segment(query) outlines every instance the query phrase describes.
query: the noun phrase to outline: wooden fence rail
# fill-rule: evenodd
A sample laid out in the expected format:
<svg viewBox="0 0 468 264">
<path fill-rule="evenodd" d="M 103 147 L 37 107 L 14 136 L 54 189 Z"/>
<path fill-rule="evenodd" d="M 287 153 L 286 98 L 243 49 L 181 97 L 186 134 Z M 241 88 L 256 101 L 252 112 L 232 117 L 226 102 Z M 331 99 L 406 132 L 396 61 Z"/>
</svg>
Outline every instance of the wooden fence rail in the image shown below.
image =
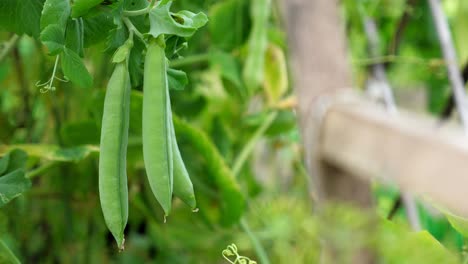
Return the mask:
<svg viewBox="0 0 468 264">
<path fill-rule="evenodd" d="M 319 151 L 322 161 L 333 165 L 350 174 L 367 180 L 378 179 L 388 182 L 394 182 L 402 189 L 423 196 L 461 216 L 468 217 L 467 187 L 468 183 L 468 140 L 461 127 L 454 127 L 436 128 L 437 120 L 429 117 L 403 112 L 397 115 L 391 115 L 380 106 L 372 104 L 356 95 L 346 95 L 347 99 L 339 99 L 329 105 L 322 122 Z"/>
</svg>

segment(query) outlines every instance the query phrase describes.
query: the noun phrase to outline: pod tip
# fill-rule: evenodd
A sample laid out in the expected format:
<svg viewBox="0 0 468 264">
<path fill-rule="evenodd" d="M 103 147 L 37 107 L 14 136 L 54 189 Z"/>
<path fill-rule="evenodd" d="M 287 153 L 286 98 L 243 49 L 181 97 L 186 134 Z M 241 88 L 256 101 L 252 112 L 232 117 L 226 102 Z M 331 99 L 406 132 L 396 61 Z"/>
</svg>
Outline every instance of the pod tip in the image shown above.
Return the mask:
<svg viewBox="0 0 468 264">
<path fill-rule="evenodd" d="M 119 252 L 123 252 L 125 249 L 125 238 L 122 238 L 121 244 L 120 242 L 118 246 L 119 248 Z"/>
<path fill-rule="evenodd" d="M 192 211 L 192 212 L 197 213 L 199 210 L 199 208 L 194 208 Z"/>
</svg>

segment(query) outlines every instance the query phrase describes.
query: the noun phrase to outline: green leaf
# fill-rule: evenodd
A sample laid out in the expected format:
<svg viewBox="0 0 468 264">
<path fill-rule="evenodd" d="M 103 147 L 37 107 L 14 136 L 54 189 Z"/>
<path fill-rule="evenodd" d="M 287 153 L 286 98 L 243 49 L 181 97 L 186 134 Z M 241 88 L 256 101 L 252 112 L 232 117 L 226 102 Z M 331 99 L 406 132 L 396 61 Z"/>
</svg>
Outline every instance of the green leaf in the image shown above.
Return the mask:
<svg viewBox="0 0 468 264">
<path fill-rule="evenodd" d="M 82 59 L 73 51 L 67 48 L 65 48 L 62 53 L 62 60 L 61 58 L 62 69 L 65 76 L 78 86 L 83 88 L 87 88 L 92 86 L 93 81 L 92 77 L 84 65 Z"/>
<path fill-rule="evenodd" d="M 5 153 L 13 149 L 19 149 L 24 152 L 31 156 L 46 159 L 52 161 L 73 162 L 77 162 L 84 159 L 90 155 L 90 154 L 99 152 L 99 146 L 87 145 L 78 146 L 70 148 L 61 148 L 57 145 L 37 144 L 20 144 L 18 145 L 13 145 L 0 147 L 0 154 Z"/>
<path fill-rule="evenodd" d="M 248 35 L 248 31 L 246 29 L 250 28 L 248 12 L 248 5 L 249 1 L 239 0 L 229 0 L 218 2 L 212 6 L 209 12 L 210 22 L 209 27 L 211 38 L 213 45 L 224 50 L 230 51 L 244 43 Z"/>
<path fill-rule="evenodd" d="M 215 50 L 210 52 L 210 62 L 211 66 L 219 70 L 222 77 L 232 83 L 238 91 L 241 96 L 246 96 L 246 91 L 242 82 L 240 68 L 239 64 L 235 57 L 228 53 L 219 50 Z"/>
<path fill-rule="evenodd" d="M 82 18 L 77 18 L 79 19 L 69 19 L 67 24 L 67 28 L 65 40 L 65 46 L 76 53 L 81 57 L 84 57 L 84 41 L 83 22 Z"/>
<path fill-rule="evenodd" d="M 21 263 L 2 239 L 0 239 L 0 263 L 9 264 L 21 264 Z"/>
<path fill-rule="evenodd" d="M 107 13 L 102 13 L 96 16 L 89 18 L 83 18 L 84 38 L 83 36 L 84 42 L 84 47 L 89 47 L 95 44 L 97 44 L 105 40 L 109 33 L 115 29 L 116 25 L 114 24 L 112 16 Z"/>
<path fill-rule="evenodd" d="M 168 76 L 168 80 L 169 88 L 175 90 L 183 90 L 188 83 L 188 79 L 187 75 L 184 71 L 168 68 L 167 72 Z"/>
<path fill-rule="evenodd" d="M 64 48 L 65 41 L 64 38 L 64 32 L 62 28 L 57 25 L 51 25 L 47 27 L 41 32 L 40 38 L 43 44 L 47 47 L 49 51 L 49 55 L 56 55 L 60 53 Z"/>
<path fill-rule="evenodd" d="M 43 30 L 50 25 L 58 25 L 63 31 L 66 26 L 68 19 L 70 15 L 70 0 L 46 0 L 42 11 L 42 15 L 40 21 L 40 28 Z"/>
<path fill-rule="evenodd" d="M 9 157 L 9 162 L 7 172 L 11 172 L 18 169 L 23 168 L 25 168 L 28 157 L 26 152 L 25 152 L 20 149 L 10 148 L 8 149 L 10 158 Z"/>
<path fill-rule="evenodd" d="M 11 201 L 13 199 L 19 196 L 31 187 L 31 181 L 25 177 L 25 173 L 24 169 L 18 169 L 5 175 L 0 177 L 0 208 Z"/>
<path fill-rule="evenodd" d="M 72 8 L 72 17 L 77 18 L 75 17 L 80 17 L 85 15 L 94 7 L 95 7 L 104 1 L 105 0 L 76 0 L 73 5 Z"/>
<path fill-rule="evenodd" d="M 7 171 L 10 159 L 10 153 L 7 153 L 7 154 L 3 156 L 0 160 L 0 175 L 2 175 Z"/>
<path fill-rule="evenodd" d="M 379 241 L 379 254 L 384 262 L 382 263 L 395 264 L 412 264 L 416 263 L 427 264 L 451 263 L 452 264 L 459 263 L 456 257 L 426 231 L 416 232 L 411 232 L 405 229 L 403 225 L 398 225 L 387 220 L 381 227 Z"/>
<path fill-rule="evenodd" d="M 15 33 L 19 35 L 23 34 L 27 34 L 34 37 L 38 37 L 40 32 L 40 24 L 41 12 L 43 8 L 44 0 L 0 0 L 0 30 L 3 30 Z"/>
<path fill-rule="evenodd" d="M 203 26 L 208 22 L 208 18 L 205 14 L 201 12 L 196 14 L 188 11 L 182 11 L 178 13 L 171 13 L 170 8 L 172 1 L 166 4 L 160 4 L 150 12 L 149 16 L 150 22 L 150 29 L 149 34 L 156 38 L 162 34 L 175 35 L 188 38 L 192 36 L 196 31 L 199 28 Z"/>
</svg>

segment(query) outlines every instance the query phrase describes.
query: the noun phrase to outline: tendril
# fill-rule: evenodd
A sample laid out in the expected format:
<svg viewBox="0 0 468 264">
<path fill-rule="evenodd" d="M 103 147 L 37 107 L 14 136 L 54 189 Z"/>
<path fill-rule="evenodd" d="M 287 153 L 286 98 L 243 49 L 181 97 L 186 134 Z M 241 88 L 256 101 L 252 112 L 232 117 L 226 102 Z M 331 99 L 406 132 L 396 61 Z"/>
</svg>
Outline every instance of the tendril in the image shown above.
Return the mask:
<svg viewBox="0 0 468 264">
<path fill-rule="evenodd" d="M 234 264 L 257 264 L 257 262 L 252 260 L 249 258 L 244 256 L 240 256 L 238 253 L 237 246 L 234 244 L 228 245 L 226 249 L 222 251 L 222 255 L 224 259 L 226 259 L 229 263 Z M 232 257 L 230 256 L 235 256 L 235 258 L 233 262 L 229 257 Z"/>
<path fill-rule="evenodd" d="M 40 91 L 42 93 L 46 93 L 50 91 L 54 92 L 55 90 L 56 92 L 56 88 L 54 85 L 54 80 L 57 80 L 61 82 L 69 82 L 69 79 L 65 76 L 62 78 L 58 78 L 60 77 L 56 76 L 58 65 L 60 55 L 59 57 L 59 54 L 56 58 L 52 74 L 51 78 L 47 81 L 43 83 L 40 82 L 42 81 L 37 81 L 35 85 L 35 86 L 40 88 L 39 92 Z"/>
</svg>

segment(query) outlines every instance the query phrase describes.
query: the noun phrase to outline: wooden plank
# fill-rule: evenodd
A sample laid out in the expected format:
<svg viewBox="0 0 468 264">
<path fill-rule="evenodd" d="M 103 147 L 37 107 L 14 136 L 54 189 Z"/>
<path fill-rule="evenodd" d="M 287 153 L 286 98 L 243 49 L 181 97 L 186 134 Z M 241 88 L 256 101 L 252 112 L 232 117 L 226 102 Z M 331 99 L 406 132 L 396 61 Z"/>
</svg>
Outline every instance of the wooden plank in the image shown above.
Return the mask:
<svg viewBox="0 0 468 264">
<path fill-rule="evenodd" d="M 463 133 L 461 128 L 448 128 L 440 129 L 436 128 L 437 121 L 428 117 L 403 112 L 397 115 L 390 115 L 382 108 L 355 97 L 351 102 L 336 102 L 329 107 L 322 124 L 320 152 L 324 161 L 340 168 L 351 174 L 368 180 L 375 178 L 393 181 L 404 190 L 429 198 L 434 202 L 444 206 L 461 216 L 468 217 L 468 139 Z"/>
</svg>

